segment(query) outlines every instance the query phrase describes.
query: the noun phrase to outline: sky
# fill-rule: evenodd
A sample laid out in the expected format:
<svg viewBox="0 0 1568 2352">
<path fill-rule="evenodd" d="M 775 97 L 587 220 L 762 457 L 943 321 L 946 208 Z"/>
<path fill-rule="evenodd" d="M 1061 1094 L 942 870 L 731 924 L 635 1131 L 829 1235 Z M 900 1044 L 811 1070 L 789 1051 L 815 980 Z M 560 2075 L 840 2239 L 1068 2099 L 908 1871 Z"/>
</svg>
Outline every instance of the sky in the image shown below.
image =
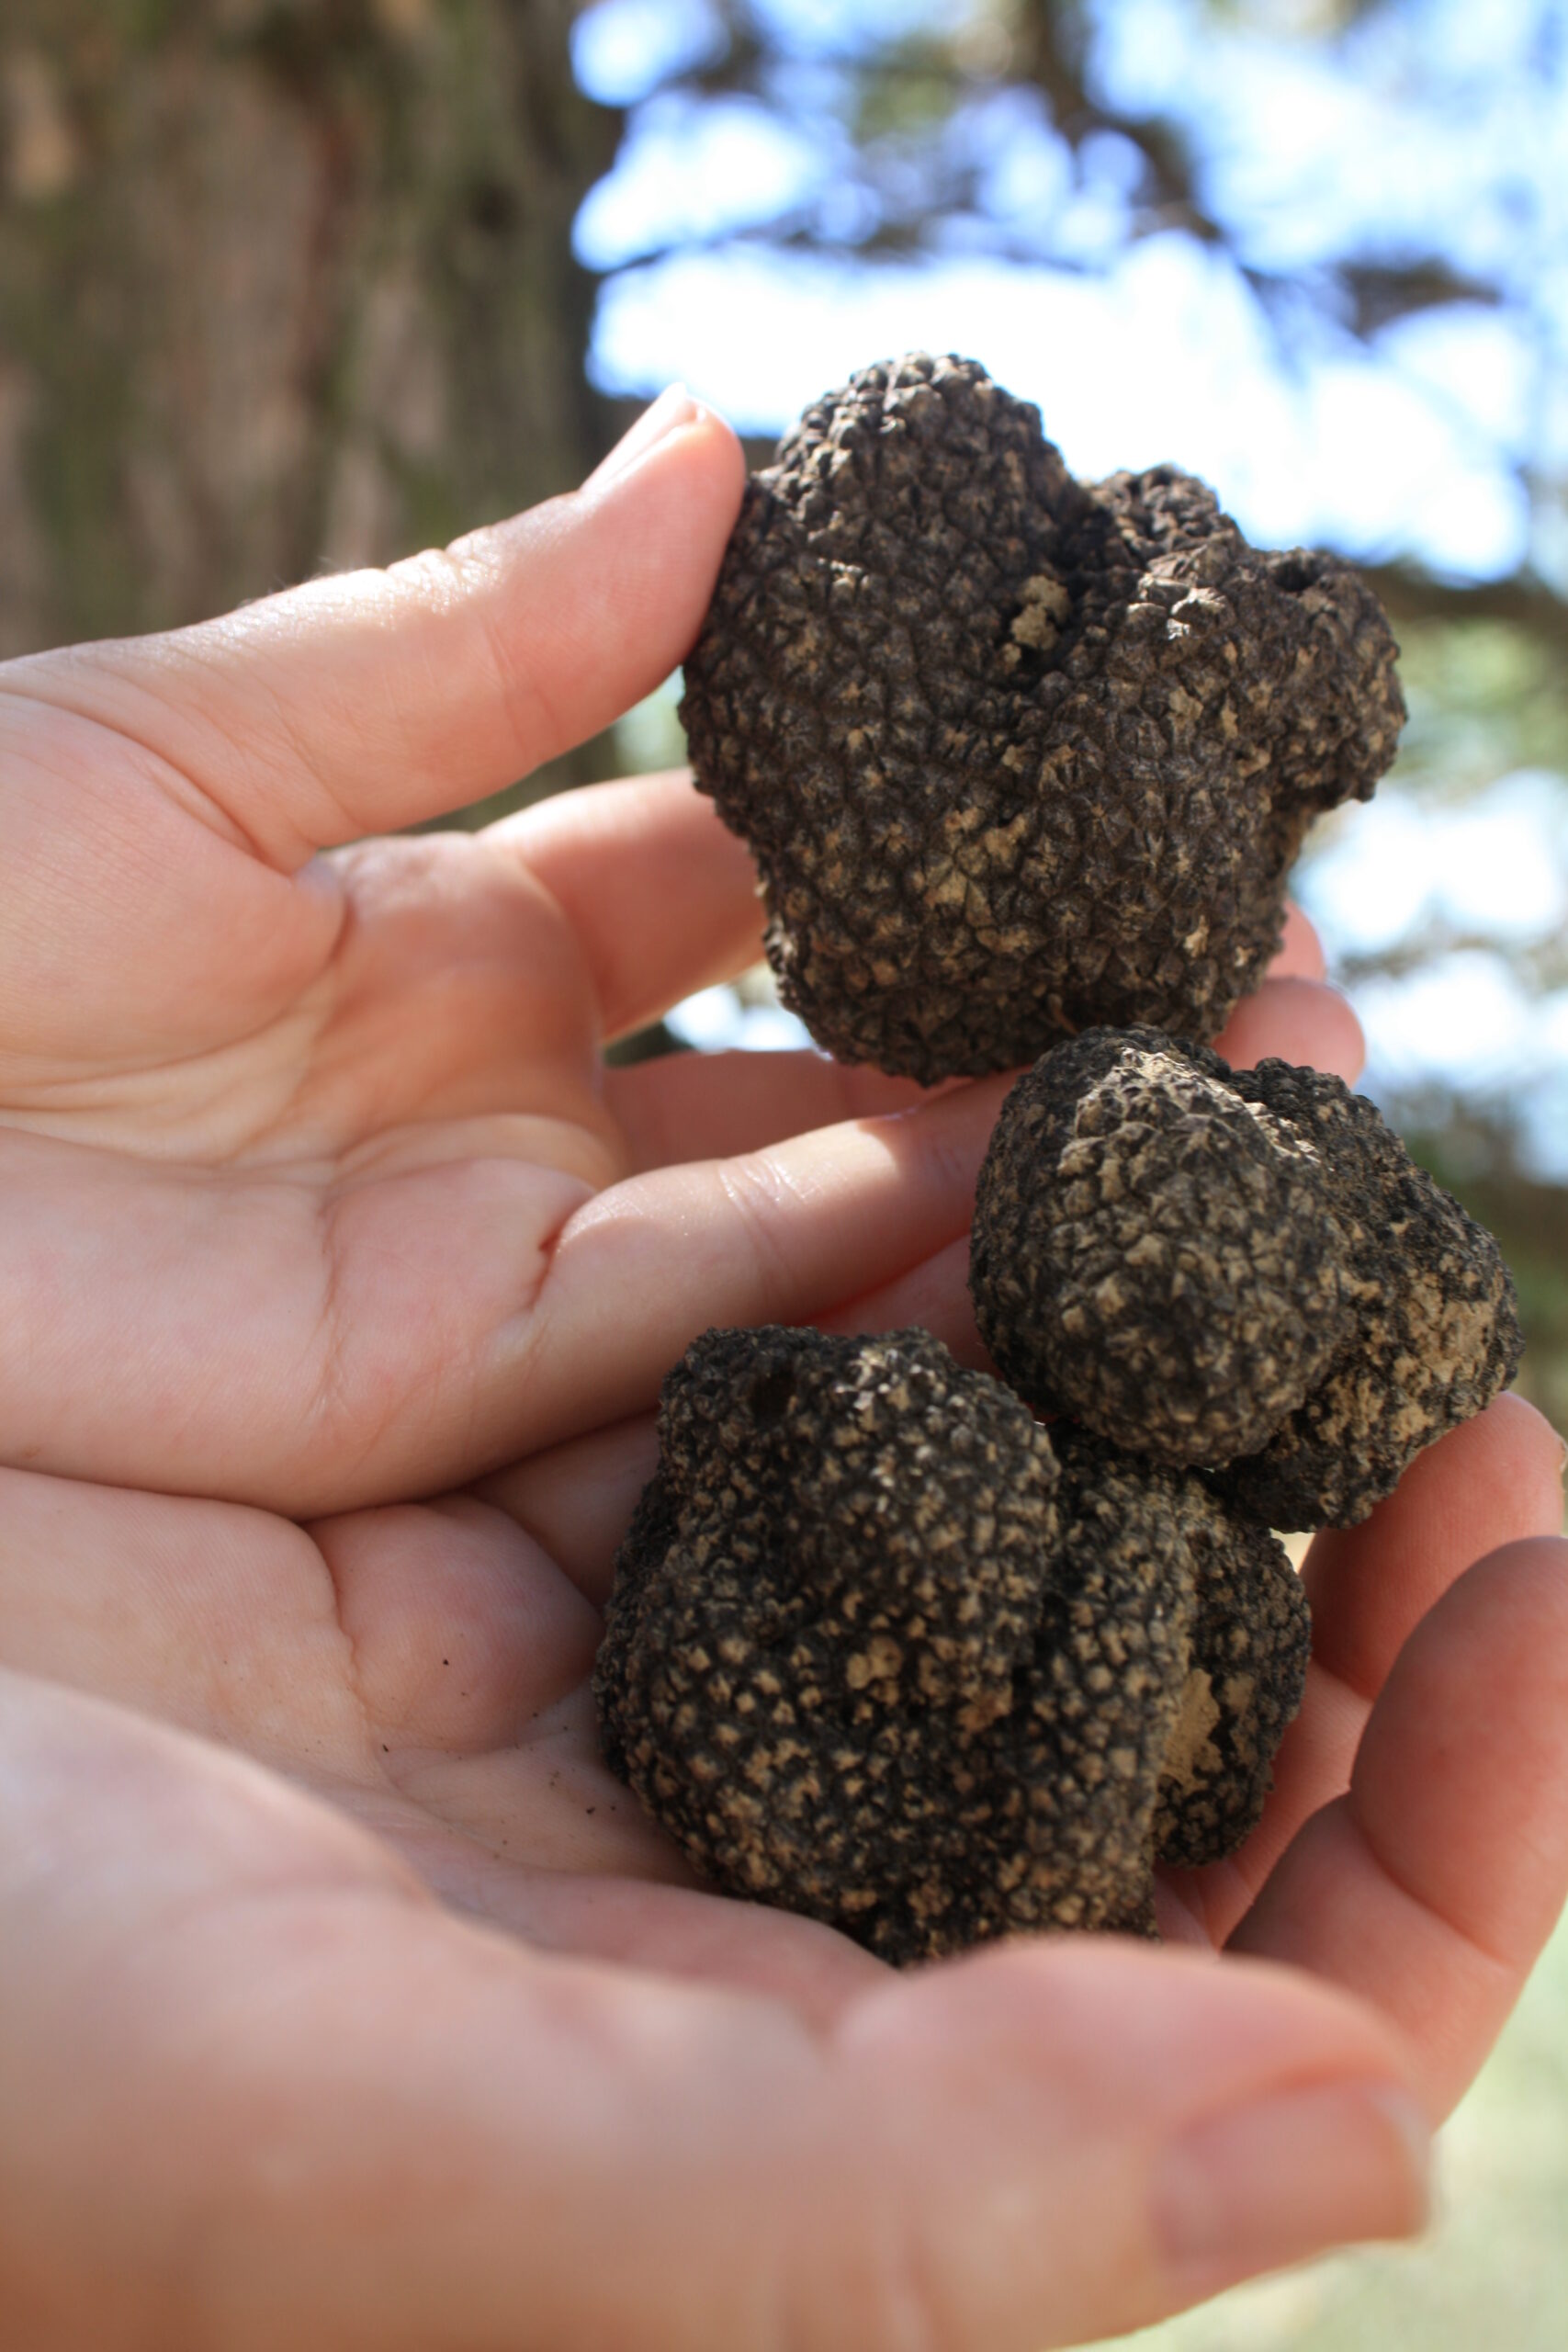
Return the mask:
<svg viewBox="0 0 1568 2352">
<path fill-rule="evenodd" d="M 972 171 L 977 209 L 948 218 L 916 262 L 879 265 L 773 249 L 744 233 L 786 208 L 852 239 L 877 199 L 852 189 L 837 97 L 848 52 L 915 22 L 961 18 L 961 0 L 767 0 L 783 58 L 777 110 L 740 98 L 700 105 L 660 84 L 712 51 L 718 34 L 705 0 L 602 0 L 578 21 L 574 63 L 584 88 L 631 111 L 619 163 L 584 205 L 576 232 L 582 259 L 604 273 L 592 365 L 604 389 L 640 395 L 679 378 L 751 433 L 780 431 L 810 399 L 871 359 L 910 348 L 962 351 L 1041 409 L 1046 432 L 1084 476 L 1171 459 L 1209 479 L 1251 537 L 1269 545 L 1327 544 L 1367 560 L 1403 558 L 1456 582 L 1510 575 L 1526 563 L 1568 592 L 1568 525 L 1524 487 L 1528 469 L 1568 477 L 1568 6 L 1538 0 L 1408 0 L 1330 43 L 1281 39 L 1315 0 L 1250 0 L 1219 36 L 1195 0 L 1099 0 L 1092 85 L 1122 111 L 1177 114 L 1201 159 L 1201 193 L 1251 272 L 1312 272 L 1347 251 L 1382 260 L 1427 250 L 1497 285 L 1498 302 L 1456 301 L 1359 341 L 1319 305 L 1270 310 L 1232 256 L 1175 231 L 1128 241 L 1134 157 L 1127 141 L 1102 136 L 1075 163 L 1029 93 L 984 90 L 951 127 L 947 164 Z M 1568 789 L 1560 777 L 1506 775 L 1465 808 L 1435 810 L 1394 786 L 1341 824 L 1301 873 L 1302 892 L 1337 958 L 1375 956 L 1435 922 L 1457 945 L 1402 977 L 1359 982 L 1355 998 L 1371 1045 L 1371 1091 L 1399 1093 L 1435 1080 L 1518 1106 L 1525 1158 L 1538 1172 L 1568 1181 L 1568 997 L 1530 993 L 1517 952 L 1568 918 Z M 723 1042 L 738 1016 L 712 996 L 684 1016 L 694 1042 Z M 777 1012 L 750 1014 L 747 1041 L 769 1045 L 795 1035 Z"/>
<path fill-rule="evenodd" d="M 603 0 L 578 23 L 576 69 L 591 94 L 633 107 L 621 159 L 581 209 L 577 234 L 582 258 L 611 276 L 600 306 L 593 366 L 606 390 L 641 391 L 680 375 L 746 430 L 778 431 L 812 397 L 873 356 L 911 347 L 964 349 L 1042 410 L 1047 431 L 1082 473 L 1171 458 L 1212 478 L 1244 526 L 1262 537 L 1326 542 L 1367 556 L 1409 555 L 1457 579 L 1512 573 L 1528 554 L 1532 518 L 1517 476 L 1521 459 L 1568 461 L 1568 68 L 1540 69 L 1542 0 L 1425 1 L 1338 48 L 1201 30 L 1193 0 L 1118 0 L 1100 8 L 1095 82 L 1120 108 L 1184 114 L 1202 161 L 1204 198 L 1233 228 L 1242 261 L 1259 272 L 1310 269 L 1349 249 L 1377 257 L 1437 247 L 1454 266 L 1500 283 L 1503 304 L 1457 303 L 1388 328 L 1369 349 L 1327 319 L 1292 322 L 1287 352 L 1260 299 L 1230 259 L 1178 232 L 1126 243 L 1132 151 L 1112 137 L 1095 141 L 1080 172 L 1029 94 L 994 88 L 963 110 L 949 137 L 956 160 L 982 160 L 978 216 L 949 221 L 917 264 L 895 267 L 774 253 L 739 238 L 787 206 L 830 217 L 845 184 L 848 138 L 833 108 L 835 57 L 877 29 L 962 13 L 938 0 L 781 0 L 771 11 L 798 52 L 778 111 L 744 97 L 705 103 L 658 86 L 663 74 L 710 51 L 717 35 L 703 0 Z M 1008 246 L 1011 264 L 973 247 Z"/>
</svg>

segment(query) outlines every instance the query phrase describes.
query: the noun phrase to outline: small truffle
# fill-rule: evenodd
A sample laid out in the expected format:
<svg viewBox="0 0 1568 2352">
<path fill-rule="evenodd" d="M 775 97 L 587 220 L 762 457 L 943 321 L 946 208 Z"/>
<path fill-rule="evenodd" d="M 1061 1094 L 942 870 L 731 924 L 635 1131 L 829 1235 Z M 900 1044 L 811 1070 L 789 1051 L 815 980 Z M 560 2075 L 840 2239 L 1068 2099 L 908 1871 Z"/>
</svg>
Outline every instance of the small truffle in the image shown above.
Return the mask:
<svg viewBox="0 0 1568 2352">
<path fill-rule="evenodd" d="M 1170 1464 L 1205 1465 L 1234 1507 L 1268 1526 L 1306 1527 L 1363 1519 L 1423 1447 L 1489 1402 L 1512 1375 L 1521 1348 L 1511 1285 L 1495 1242 L 1410 1159 L 1371 1103 L 1334 1077 L 1272 1060 L 1236 1073 L 1210 1050 L 1146 1029 L 1091 1032 L 1048 1053 L 1008 1096 L 979 1182 L 970 1254 L 976 1320 L 1001 1374 L 1037 1408 L 1070 1414 L 1119 1444 Z"/>
<path fill-rule="evenodd" d="M 1240 1101 L 1219 1056 L 1146 1030 L 1097 1030 L 1055 1048 L 1009 1094 L 980 1176 L 971 1242 L 971 1287 L 980 1330 L 1003 1377 L 1039 1408 L 1069 1414 L 1119 1442 L 1175 1464 L 1224 1462 L 1262 1446 L 1318 1380 L 1351 1334 L 1351 1306 L 1342 1292 L 1346 1240 L 1331 1212 L 1317 1150 L 1264 1108 Z"/>
<path fill-rule="evenodd" d="M 941 1344 L 919 1330 L 856 1341 L 772 1328 L 706 1334 L 665 1382 L 660 1419 L 660 1464 L 619 1554 L 594 1685 L 607 1759 L 716 1886 L 825 1919 L 891 1962 L 910 1962 L 1010 1932 L 1052 1928 L 1151 1929 L 1153 1859 L 1211 1860 L 1232 1849 L 1257 1820 L 1279 1736 L 1299 1701 L 1306 1651 L 1306 1603 L 1273 1540 L 1233 1521 L 1194 1478 L 1128 1459 L 1077 1431 L 1060 1449 L 1000 1383 L 960 1368 Z"/>
<path fill-rule="evenodd" d="M 1027 1063 L 1061 1035 L 1097 1023 L 1151 1023 L 1187 1035 L 1213 1035 L 1279 944 L 1284 875 L 1313 817 L 1345 798 L 1368 797 L 1392 759 L 1404 713 L 1384 615 L 1355 572 L 1325 555 L 1254 551 L 1201 482 L 1167 465 L 1079 485 L 1043 435 L 1038 410 L 1001 390 L 974 362 L 917 355 L 864 370 L 809 409 L 749 486 L 703 631 L 686 663 L 682 712 L 697 781 L 759 859 L 768 911 L 767 945 L 784 998 L 833 1055 L 927 1080 Z"/>
</svg>

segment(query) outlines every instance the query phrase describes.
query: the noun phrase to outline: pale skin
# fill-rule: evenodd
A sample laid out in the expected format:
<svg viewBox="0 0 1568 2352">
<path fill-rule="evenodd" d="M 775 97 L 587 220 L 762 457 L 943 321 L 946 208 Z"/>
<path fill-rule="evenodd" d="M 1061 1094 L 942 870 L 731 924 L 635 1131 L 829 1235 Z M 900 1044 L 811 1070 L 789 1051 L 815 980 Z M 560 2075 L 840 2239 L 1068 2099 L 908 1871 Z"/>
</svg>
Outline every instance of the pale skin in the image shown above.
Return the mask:
<svg viewBox="0 0 1568 2352">
<path fill-rule="evenodd" d="M 1133 2327 L 1259 2268 L 1421 2223 L 1426 2132 L 1473 2075 L 1556 1914 L 1568 1872 L 1568 1591 L 1555 1438 L 1514 1398 L 1426 1454 L 1371 1522 L 1314 1549 L 1316 1662 L 1264 1825 L 1234 1860 L 1161 1889 L 1166 1943 L 1023 1941 L 898 1978 L 823 1928 L 709 1895 L 598 1762 L 587 1681 L 616 1540 L 650 1462 L 658 1379 L 710 1322 L 926 1323 L 976 1361 L 963 1284 L 968 1202 L 1003 1080 L 918 1095 L 805 1057 L 689 1058 L 604 1075 L 602 1043 L 753 958 L 759 918 L 748 858 L 679 775 L 570 796 L 476 837 L 374 838 L 484 795 L 606 721 L 669 672 L 694 634 L 739 493 L 739 452 L 716 419 L 669 399 L 581 493 L 391 572 L 324 582 L 180 636 L 28 660 L 0 670 L 0 2337 L 30 2347 L 497 2352 L 1032 2352 Z M 1243 1062 L 1271 1050 L 1354 1073 L 1356 1026 L 1296 922 L 1279 967 L 1220 1043 Z"/>
</svg>

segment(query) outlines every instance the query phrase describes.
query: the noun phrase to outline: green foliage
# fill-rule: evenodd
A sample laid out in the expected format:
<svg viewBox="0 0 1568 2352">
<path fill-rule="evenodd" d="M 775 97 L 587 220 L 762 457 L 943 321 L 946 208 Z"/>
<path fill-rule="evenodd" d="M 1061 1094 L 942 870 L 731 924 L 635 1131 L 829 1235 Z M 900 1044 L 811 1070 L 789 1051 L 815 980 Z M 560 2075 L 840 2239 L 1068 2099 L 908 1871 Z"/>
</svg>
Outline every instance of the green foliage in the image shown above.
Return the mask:
<svg viewBox="0 0 1568 2352">
<path fill-rule="evenodd" d="M 1409 621 L 1400 625 L 1400 673 L 1411 712 L 1393 778 L 1451 798 L 1471 795 L 1514 768 L 1528 766 L 1557 771 L 1568 781 L 1568 676 L 1558 647 L 1506 619 L 1479 617 L 1454 622 Z"/>
</svg>

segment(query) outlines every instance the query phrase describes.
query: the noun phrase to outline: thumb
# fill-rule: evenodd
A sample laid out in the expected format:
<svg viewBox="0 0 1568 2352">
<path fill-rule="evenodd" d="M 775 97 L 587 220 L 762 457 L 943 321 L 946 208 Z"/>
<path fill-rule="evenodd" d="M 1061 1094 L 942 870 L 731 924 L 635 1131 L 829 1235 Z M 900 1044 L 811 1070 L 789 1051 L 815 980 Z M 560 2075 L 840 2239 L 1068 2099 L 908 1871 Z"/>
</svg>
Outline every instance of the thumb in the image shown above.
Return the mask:
<svg viewBox="0 0 1568 2352">
<path fill-rule="evenodd" d="M 1306 1975 L 1115 1939 L 1073 1938 L 1009 1945 L 868 1993 L 840 2022 L 846 2110 L 858 2119 L 859 2264 L 886 2304 L 879 2330 L 844 2330 L 843 2344 L 942 2344 L 960 2352 L 1035 2352 L 1139 2329 L 1240 2281 L 1351 2242 L 1411 2234 L 1425 2220 L 1428 2126 L 1408 2087 L 1408 2062 L 1382 2022 Z M 840 2177 L 838 2201 L 853 2211 L 855 2189 Z M 839 2344 L 826 2328 L 804 2341 Z"/>
<path fill-rule="evenodd" d="M 658 400 L 581 490 L 388 568 L 321 578 L 189 629 L 40 656 L 12 666 L 17 690 L 126 732 L 194 782 L 269 863 L 291 873 L 317 850 L 444 813 L 504 787 L 604 726 L 652 688 L 684 657 L 701 624 L 744 482 L 744 458 L 730 429 L 675 385 Z"/>
<path fill-rule="evenodd" d="M 166 2344 L 513 2352 L 1035 2352 L 1139 2326 L 1244 2277 L 1351 2239 L 1404 2234 L 1420 2224 L 1425 2128 L 1404 2096 L 1408 2063 L 1386 2025 L 1345 1995 L 1278 1967 L 1090 1939 L 1021 1942 L 874 1984 L 821 2029 L 780 2000 L 534 1950 L 435 1906 L 385 1848 L 256 1766 L 60 1688 L 0 1675 L 0 2335 L 12 2343 Z"/>
</svg>

